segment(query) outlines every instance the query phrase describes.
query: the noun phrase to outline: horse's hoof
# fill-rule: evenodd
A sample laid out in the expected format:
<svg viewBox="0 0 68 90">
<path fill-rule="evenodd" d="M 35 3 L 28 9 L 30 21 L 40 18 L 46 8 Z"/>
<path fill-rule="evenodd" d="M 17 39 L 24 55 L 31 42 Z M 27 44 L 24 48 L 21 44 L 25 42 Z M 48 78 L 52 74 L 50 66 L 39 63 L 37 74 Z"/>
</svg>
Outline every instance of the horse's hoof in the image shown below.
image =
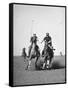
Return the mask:
<svg viewBox="0 0 68 90">
<path fill-rule="evenodd" d="M 27 67 L 24 69 L 27 70 L 29 68 Z"/>
<path fill-rule="evenodd" d="M 50 70 L 50 67 L 48 66 L 45 68 L 48 70 Z"/>
<path fill-rule="evenodd" d="M 44 70 L 44 67 L 42 67 L 42 70 Z"/>
<path fill-rule="evenodd" d="M 28 70 L 30 70 L 30 67 L 32 66 L 28 66 Z"/>
<path fill-rule="evenodd" d="M 24 69 L 27 70 L 27 68 Z"/>
</svg>

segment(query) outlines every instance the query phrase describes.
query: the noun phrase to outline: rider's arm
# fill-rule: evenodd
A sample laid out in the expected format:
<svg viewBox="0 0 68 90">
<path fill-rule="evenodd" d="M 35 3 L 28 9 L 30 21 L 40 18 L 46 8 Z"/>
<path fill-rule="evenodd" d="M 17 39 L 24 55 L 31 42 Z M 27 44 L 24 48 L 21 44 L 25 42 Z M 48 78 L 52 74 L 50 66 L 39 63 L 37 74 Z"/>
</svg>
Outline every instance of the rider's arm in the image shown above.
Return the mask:
<svg viewBox="0 0 68 90">
<path fill-rule="evenodd" d="M 41 43 L 44 41 L 46 41 L 46 36 L 42 41 Z"/>
<path fill-rule="evenodd" d="M 51 40 L 49 41 L 47 42 L 50 43 L 53 41 Z"/>
</svg>

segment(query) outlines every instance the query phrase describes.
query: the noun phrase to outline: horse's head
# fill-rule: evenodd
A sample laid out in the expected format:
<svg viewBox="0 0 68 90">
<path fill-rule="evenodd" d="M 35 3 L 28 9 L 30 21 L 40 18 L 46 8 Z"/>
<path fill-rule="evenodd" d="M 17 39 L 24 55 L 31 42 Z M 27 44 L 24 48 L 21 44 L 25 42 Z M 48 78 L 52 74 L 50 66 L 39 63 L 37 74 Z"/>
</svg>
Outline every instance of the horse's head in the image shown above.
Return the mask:
<svg viewBox="0 0 68 90">
<path fill-rule="evenodd" d="M 48 48 L 48 44 L 46 40 L 45 43 L 44 50 L 46 51 Z"/>
<path fill-rule="evenodd" d="M 49 42 L 45 41 L 44 52 L 45 55 L 48 55 L 50 50 L 50 46 L 49 48 L 48 43 Z"/>
<path fill-rule="evenodd" d="M 33 43 L 32 48 L 33 49 L 35 49 L 35 45 L 36 47 L 35 43 Z"/>
<path fill-rule="evenodd" d="M 45 46 L 48 46 L 48 42 L 46 40 L 45 42 Z"/>
<path fill-rule="evenodd" d="M 35 46 L 36 46 L 34 42 L 32 45 L 31 54 L 34 54 L 35 52 Z"/>
<path fill-rule="evenodd" d="M 38 55 L 40 55 L 39 47 L 34 43 L 32 44 L 31 55 L 37 56 Z"/>
</svg>

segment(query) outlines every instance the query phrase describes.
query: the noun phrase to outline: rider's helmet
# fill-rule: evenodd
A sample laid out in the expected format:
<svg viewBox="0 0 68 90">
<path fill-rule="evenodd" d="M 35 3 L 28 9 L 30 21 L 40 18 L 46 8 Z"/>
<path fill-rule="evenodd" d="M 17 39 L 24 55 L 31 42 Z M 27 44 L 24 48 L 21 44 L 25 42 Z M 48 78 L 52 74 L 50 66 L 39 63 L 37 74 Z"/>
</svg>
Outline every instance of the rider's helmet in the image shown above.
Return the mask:
<svg viewBox="0 0 68 90">
<path fill-rule="evenodd" d="M 33 36 L 36 36 L 36 34 L 33 34 Z"/>
<path fill-rule="evenodd" d="M 49 36 L 49 33 L 46 33 L 46 36 Z"/>
</svg>

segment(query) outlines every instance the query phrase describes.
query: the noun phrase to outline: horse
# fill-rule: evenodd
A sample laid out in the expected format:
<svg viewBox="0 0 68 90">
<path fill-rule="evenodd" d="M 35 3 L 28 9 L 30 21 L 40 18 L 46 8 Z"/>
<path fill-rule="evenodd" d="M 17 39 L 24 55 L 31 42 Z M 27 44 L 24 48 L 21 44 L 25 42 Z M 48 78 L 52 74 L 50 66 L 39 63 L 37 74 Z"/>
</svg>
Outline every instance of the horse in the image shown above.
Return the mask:
<svg viewBox="0 0 68 90">
<path fill-rule="evenodd" d="M 50 48 L 50 47 L 46 41 L 45 43 L 44 50 L 42 52 L 42 56 L 44 57 L 44 61 L 42 69 L 49 69 L 51 66 L 52 59 L 54 56 L 54 52 L 52 51 L 56 49 Z"/>
<path fill-rule="evenodd" d="M 27 69 L 29 69 L 31 65 L 31 60 L 34 58 L 36 58 L 35 65 L 36 68 L 37 66 L 37 62 L 40 56 L 40 52 L 39 48 L 37 44 L 33 43 L 32 46 L 29 58 L 29 63 L 28 61 Z"/>
</svg>

